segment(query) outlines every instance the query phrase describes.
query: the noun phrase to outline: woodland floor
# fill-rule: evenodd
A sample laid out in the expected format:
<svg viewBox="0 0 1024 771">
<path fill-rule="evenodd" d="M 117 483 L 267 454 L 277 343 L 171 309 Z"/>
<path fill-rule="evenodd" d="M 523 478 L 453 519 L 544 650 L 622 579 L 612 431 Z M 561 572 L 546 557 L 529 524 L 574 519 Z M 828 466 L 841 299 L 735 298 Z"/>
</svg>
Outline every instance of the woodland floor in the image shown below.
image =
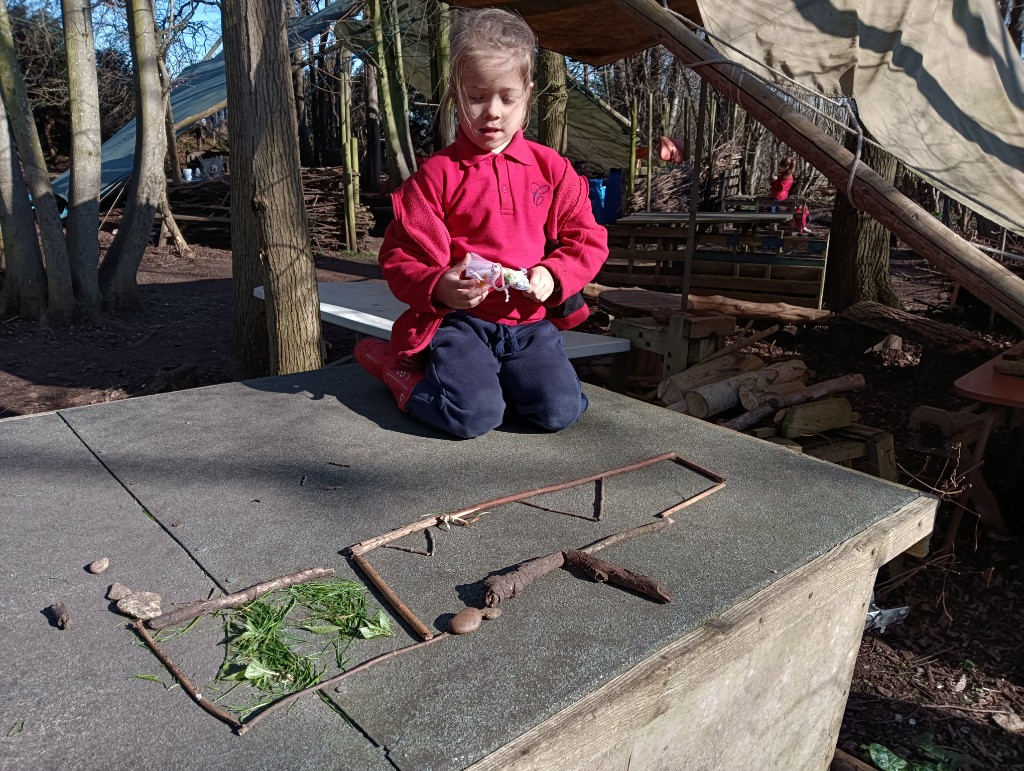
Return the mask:
<svg viewBox="0 0 1024 771">
<path fill-rule="evenodd" d="M 913 768 L 931 771 L 960 768 L 1024 771 L 1024 511 L 1019 502 L 1024 495 L 1024 459 L 1019 448 L 1024 438 L 1000 429 L 991 440 L 984 472 L 1015 532 L 1000 538 L 978 528 L 969 514 L 960 529 L 954 557 L 909 560 L 910 571 L 892 581 L 881 571 L 876 600 L 881 607 L 911 606 L 909 619 L 883 633 L 867 632 L 862 643 L 838 746 L 864 759 L 863 745 L 877 743 L 904 757 L 935 762 Z M 194 260 L 179 258 L 171 247 L 149 248 L 138 277 L 147 313 L 134 317 L 108 320 L 105 324 L 50 331 L 16 318 L 0 322 L 0 419 L 230 380 L 232 301 L 230 252 L 199 246 Z M 849 396 L 863 423 L 894 432 L 902 482 L 927 490 L 952 474 L 923 469 L 925 460 L 907 447 L 907 416 L 919 404 L 958 409 L 967 403 L 952 392 L 951 382 L 965 371 L 922 371 L 919 349 L 880 353 L 838 353 L 822 330 L 780 336 L 759 351 L 771 358 L 801 356 L 820 379 L 856 372 L 864 373 L 869 388 Z M 934 316 L 948 301 L 951 284 L 912 253 L 893 253 L 892 270 L 908 310 Z M 342 256 L 318 257 L 319 281 L 343 281 L 373 275 L 377 266 Z M 988 311 L 976 307 L 956 319 L 1002 343 L 1009 342 L 1009 328 L 988 329 Z M 351 354 L 354 334 L 326 327 L 328 362 Z M 945 751 L 933 748 L 929 757 L 925 734 L 938 745 L 973 758 L 939 765 L 935 757 Z M 943 534 L 950 505 L 942 505 L 936 531 Z"/>
</svg>

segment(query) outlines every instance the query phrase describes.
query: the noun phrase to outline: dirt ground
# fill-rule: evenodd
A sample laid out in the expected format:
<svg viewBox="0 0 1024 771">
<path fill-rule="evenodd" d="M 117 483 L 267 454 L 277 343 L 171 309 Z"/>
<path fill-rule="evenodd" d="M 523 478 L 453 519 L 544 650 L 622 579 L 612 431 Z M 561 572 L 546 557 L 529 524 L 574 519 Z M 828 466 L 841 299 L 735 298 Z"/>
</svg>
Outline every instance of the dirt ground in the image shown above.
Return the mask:
<svg viewBox="0 0 1024 771">
<path fill-rule="evenodd" d="M 908 619 L 882 633 L 869 631 L 863 639 L 838 746 L 866 760 L 866 745 L 876 744 L 923 765 L 910 766 L 875 758 L 880 768 L 932 771 L 959 769 L 1024 770 L 1024 519 L 1019 501 L 1024 491 L 1024 437 L 999 429 L 991 441 L 984 473 L 1015 532 L 999 537 L 977 527 L 977 518 L 968 513 L 958 535 L 954 556 L 907 559 L 906 571 L 893 577 L 883 569 L 875 592 L 879 607 L 911 607 Z M 197 246 L 195 260 L 180 259 L 169 246 L 149 249 L 138 277 L 147 312 L 141 316 L 108 320 L 105 324 L 50 331 L 18 318 L 0 321 L 0 419 L 231 380 L 232 298 L 230 252 Z M 923 489 L 948 486 L 954 472 L 935 468 L 908 447 L 907 415 L 918 404 L 957 409 L 967 403 L 955 396 L 950 385 L 964 370 L 921 366 L 921 351 L 908 344 L 903 351 L 874 353 L 839 352 L 823 329 L 782 334 L 759 351 L 771 358 L 801 356 L 820 379 L 856 372 L 864 373 L 869 388 L 849 396 L 863 423 L 894 432 L 902 482 Z M 937 315 L 949 302 L 950 283 L 912 253 L 893 254 L 893 273 L 909 311 Z M 319 281 L 345 281 L 372 275 L 376 266 L 336 256 L 318 258 Z M 956 319 L 1005 344 L 1011 340 L 1009 328 L 988 329 L 988 311 L 970 306 Z M 355 338 L 351 333 L 325 328 L 329 362 L 350 354 Z M 941 509 L 936 532 L 944 534 L 950 507 L 946 502 Z M 581 372 L 585 379 L 597 379 L 595 368 Z"/>
</svg>

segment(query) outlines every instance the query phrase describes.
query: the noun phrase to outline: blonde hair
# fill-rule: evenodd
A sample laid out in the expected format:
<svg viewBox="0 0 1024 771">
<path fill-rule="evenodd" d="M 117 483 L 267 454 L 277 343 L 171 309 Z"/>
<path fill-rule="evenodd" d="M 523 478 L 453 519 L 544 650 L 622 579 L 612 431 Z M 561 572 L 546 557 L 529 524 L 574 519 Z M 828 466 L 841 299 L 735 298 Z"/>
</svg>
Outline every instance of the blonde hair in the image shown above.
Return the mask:
<svg viewBox="0 0 1024 771">
<path fill-rule="evenodd" d="M 457 116 L 457 105 L 460 99 L 466 99 L 462 84 L 465 72 L 470 62 L 476 59 L 507 58 L 511 66 L 518 67 L 523 79 L 524 90 L 528 90 L 532 77 L 536 53 L 537 39 L 533 31 L 520 16 L 500 8 L 484 8 L 460 13 L 453 26 L 450 50 L 450 69 L 447 88 L 440 105 L 440 118 L 442 127 L 453 134 Z M 525 111 L 523 129 L 529 124 L 530 108 Z"/>
</svg>

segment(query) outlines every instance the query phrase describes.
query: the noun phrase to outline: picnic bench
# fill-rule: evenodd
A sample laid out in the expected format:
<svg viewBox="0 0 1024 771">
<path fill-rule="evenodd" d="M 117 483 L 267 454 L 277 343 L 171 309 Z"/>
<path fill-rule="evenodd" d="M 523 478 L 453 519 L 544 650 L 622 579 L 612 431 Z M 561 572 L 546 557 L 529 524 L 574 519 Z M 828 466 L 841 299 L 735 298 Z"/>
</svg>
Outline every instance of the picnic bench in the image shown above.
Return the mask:
<svg viewBox="0 0 1024 771">
<path fill-rule="evenodd" d="M 385 282 L 373 280 L 343 282 L 318 282 L 320 317 L 325 322 L 352 330 L 358 333 L 389 340 L 394 321 L 409 307 L 395 298 Z M 565 351 L 569 359 L 621 353 L 629 351 L 630 341 L 623 338 L 568 330 L 563 333 Z M 258 285 L 253 292 L 258 299 L 264 299 L 264 288 Z"/>
</svg>

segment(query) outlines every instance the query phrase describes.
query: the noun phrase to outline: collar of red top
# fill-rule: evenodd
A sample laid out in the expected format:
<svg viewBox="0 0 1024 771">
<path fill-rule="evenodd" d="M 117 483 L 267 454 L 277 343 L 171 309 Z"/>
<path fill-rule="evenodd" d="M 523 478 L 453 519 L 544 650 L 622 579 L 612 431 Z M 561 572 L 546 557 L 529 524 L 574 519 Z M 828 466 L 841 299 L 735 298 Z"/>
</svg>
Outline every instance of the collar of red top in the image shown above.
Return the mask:
<svg viewBox="0 0 1024 771">
<path fill-rule="evenodd" d="M 491 151 L 480 148 L 459 128 L 455 144 L 456 155 L 461 163 L 465 166 L 473 166 L 488 158 L 496 155 Z M 523 134 L 522 130 L 518 130 L 508 146 L 497 155 L 504 155 L 523 165 L 532 165 L 533 157 L 528 143 Z"/>
</svg>

